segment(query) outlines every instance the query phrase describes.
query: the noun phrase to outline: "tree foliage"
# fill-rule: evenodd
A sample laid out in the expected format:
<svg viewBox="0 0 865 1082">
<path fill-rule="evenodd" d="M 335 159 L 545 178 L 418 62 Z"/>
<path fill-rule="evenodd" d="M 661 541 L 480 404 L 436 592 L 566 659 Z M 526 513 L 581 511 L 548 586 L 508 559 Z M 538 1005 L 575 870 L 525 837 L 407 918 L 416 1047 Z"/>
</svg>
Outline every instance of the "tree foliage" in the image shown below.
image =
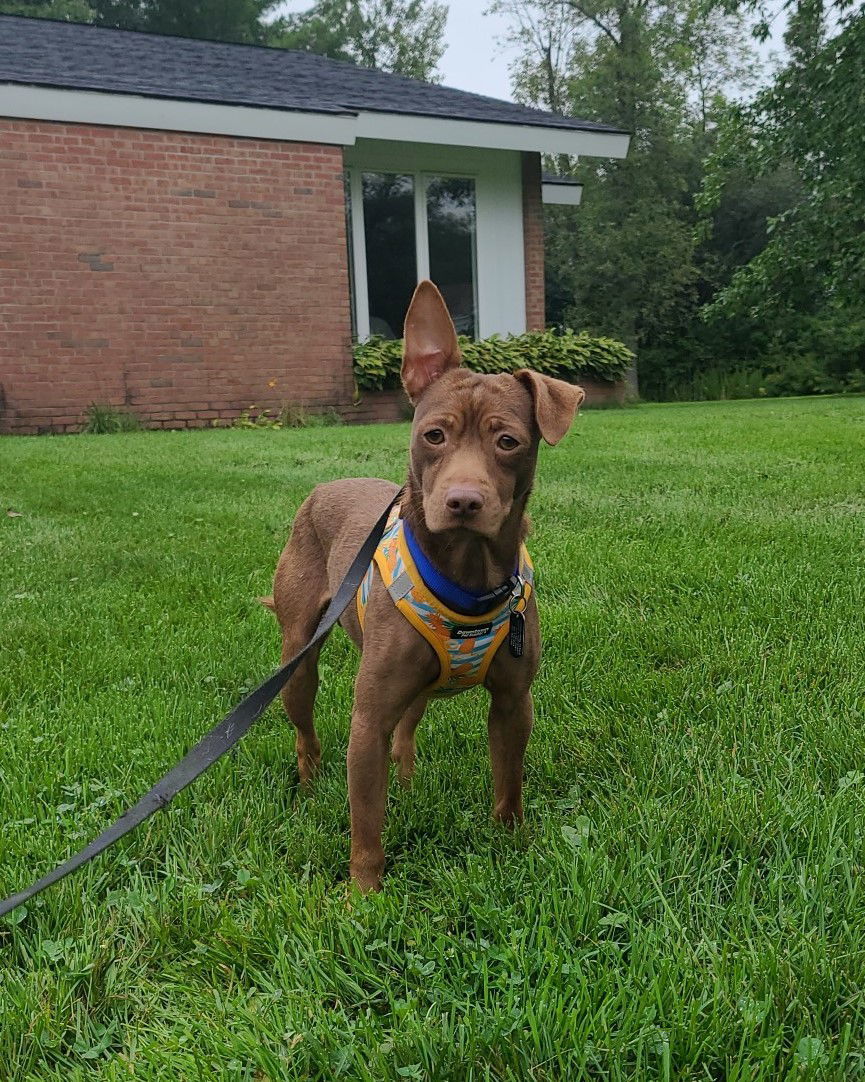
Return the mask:
<svg viewBox="0 0 865 1082">
<path fill-rule="evenodd" d="M 93 21 L 93 9 L 88 0 L 0 0 L 0 14 L 17 15 L 86 23 Z"/>
<path fill-rule="evenodd" d="M 183 4 L 175 0 L 90 0 L 95 22 L 100 25 L 149 31 L 154 33 L 242 43 L 263 43 L 266 31 L 262 19 L 273 5 L 273 0 L 184 0 Z"/>
<path fill-rule="evenodd" d="M 792 0 L 787 4 L 786 63 L 764 87 L 754 90 L 760 73 L 749 31 L 766 37 L 771 17 L 755 0 L 499 0 L 494 9 L 509 14 L 519 52 L 512 69 L 515 92 L 522 100 L 589 119 L 612 122 L 633 133 L 631 151 L 625 161 L 548 162 L 559 171 L 576 174 L 586 186 L 580 211 L 551 207 L 547 213 L 548 318 L 597 333 L 618 335 L 639 351 L 641 386 L 652 394 L 667 394 L 675 384 L 719 382 L 703 375 L 711 367 L 750 371 L 742 386 L 804 391 L 859 386 L 865 363 L 865 137 L 865 30 L 862 9 L 840 0 L 824 12 L 823 0 Z"/>
<path fill-rule="evenodd" d="M 521 100 L 589 119 L 613 123 L 633 134 L 630 152 L 624 161 L 589 160 L 575 164 L 560 158 L 554 164 L 559 171 L 574 173 L 586 188 L 579 212 L 556 208 L 547 213 L 549 319 L 617 336 L 641 352 L 641 357 L 692 322 L 700 291 L 701 270 L 695 247 L 693 195 L 700 183 L 700 164 L 725 88 L 732 82 L 740 86 L 752 79 L 755 65 L 741 16 L 716 13 L 708 21 L 700 19 L 695 0 L 500 0 L 495 9 L 512 17 L 519 54 L 512 68 L 515 90 Z"/>
<path fill-rule="evenodd" d="M 730 107 L 721 125 L 718 143 L 709 159 L 701 201 L 704 211 L 717 211 L 735 173 L 755 180 L 774 176 L 782 169 L 793 174 L 798 182 L 798 197 L 791 207 L 768 221 L 769 243 L 738 269 L 707 311 L 713 321 L 744 314 L 758 321 L 800 320 L 803 314 L 829 319 L 862 320 L 865 310 L 865 149 L 865 13 L 839 11 L 835 34 L 827 36 L 825 15 L 819 2 L 805 0 L 793 10 L 787 33 L 789 62 L 750 103 Z"/>
<path fill-rule="evenodd" d="M 123 29 L 140 30 L 163 34 L 236 42 L 263 43 L 267 30 L 263 19 L 274 5 L 274 0 L 185 0 L 181 4 L 174 0 L 0 0 L 0 12 L 89 23 Z"/>
<path fill-rule="evenodd" d="M 282 18 L 270 28 L 270 42 L 284 47 L 307 50 L 354 62 L 362 66 L 401 74 L 431 82 L 439 77 L 436 69 L 444 51 L 444 32 L 448 10 L 446 4 L 424 0 L 319 0 L 306 12 Z"/>
</svg>

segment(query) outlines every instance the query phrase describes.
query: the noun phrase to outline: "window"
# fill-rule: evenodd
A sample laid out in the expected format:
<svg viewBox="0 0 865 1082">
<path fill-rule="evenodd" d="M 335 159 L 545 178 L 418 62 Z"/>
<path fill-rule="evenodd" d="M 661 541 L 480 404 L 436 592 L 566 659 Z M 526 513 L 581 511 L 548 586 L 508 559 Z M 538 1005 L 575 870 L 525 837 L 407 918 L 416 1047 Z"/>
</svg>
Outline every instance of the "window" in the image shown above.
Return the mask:
<svg viewBox="0 0 865 1082">
<path fill-rule="evenodd" d="M 458 334 L 477 335 L 476 207 L 474 178 L 434 176 L 416 173 L 374 172 L 351 170 L 347 216 L 349 239 L 350 278 L 354 331 L 361 340 L 373 333 L 388 338 L 401 338 L 405 314 L 418 279 L 429 277 L 438 285 L 453 316 Z"/>
<path fill-rule="evenodd" d="M 439 287 L 451 313 L 458 333 L 475 337 L 477 328 L 476 311 L 476 273 L 475 244 L 476 216 L 474 181 L 468 178 L 433 177 L 426 181 L 426 211 L 428 235 L 429 276 Z"/>
<path fill-rule="evenodd" d="M 401 337 L 404 316 L 417 281 L 417 266 L 415 231 L 414 176 L 386 173 L 362 173 L 364 239 L 365 243 L 369 324 L 369 332 L 391 339 Z"/>
</svg>

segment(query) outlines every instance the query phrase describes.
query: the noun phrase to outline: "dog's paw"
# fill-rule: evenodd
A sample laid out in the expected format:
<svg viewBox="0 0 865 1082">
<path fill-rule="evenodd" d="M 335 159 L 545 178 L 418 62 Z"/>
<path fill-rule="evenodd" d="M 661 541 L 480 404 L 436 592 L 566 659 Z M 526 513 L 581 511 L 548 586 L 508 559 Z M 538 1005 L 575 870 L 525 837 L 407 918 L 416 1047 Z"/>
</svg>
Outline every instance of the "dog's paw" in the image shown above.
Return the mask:
<svg viewBox="0 0 865 1082">
<path fill-rule="evenodd" d="M 367 856 L 353 856 L 350 862 L 350 872 L 352 885 L 362 894 L 379 891 L 381 887 L 381 880 L 384 868 L 384 856 L 383 852 L 379 854 L 371 854 Z"/>
<path fill-rule="evenodd" d="M 501 802 L 494 807 L 493 818 L 509 829 L 514 829 L 523 823 L 524 818 L 522 806 L 514 804 L 510 802 Z"/>
<path fill-rule="evenodd" d="M 298 739 L 297 756 L 299 776 L 301 785 L 305 788 L 310 787 L 320 767 L 321 761 L 321 749 L 317 742 L 314 746 L 309 742 Z"/>
<path fill-rule="evenodd" d="M 397 777 L 400 784 L 403 788 L 409 788 L 411 784 L 415 771 L 415 750 L 413 746 L 410 748 L 403 748 L 395 744 L 391 754 L 391 759 L 395 763 L 397 770 Z"/>
</svg>

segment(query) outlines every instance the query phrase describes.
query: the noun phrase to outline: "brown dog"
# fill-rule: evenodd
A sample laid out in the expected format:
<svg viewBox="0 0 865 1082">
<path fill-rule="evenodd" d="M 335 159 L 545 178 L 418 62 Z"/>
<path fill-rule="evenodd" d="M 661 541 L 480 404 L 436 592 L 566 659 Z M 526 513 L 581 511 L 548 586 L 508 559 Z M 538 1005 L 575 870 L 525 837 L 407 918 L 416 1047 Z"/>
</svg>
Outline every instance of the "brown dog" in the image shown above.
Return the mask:
<svg viewBox="0 0 865 1082">
<path fill-rule="evenodd" d="M 437 287 L 425 280 L 417 287 L 406 318 L 402 381 L 415 409 L 411 438 L 409 474 L 399 512 L 425 557 L 446 578 L 472 595 L 494 590 L 515 574 L 527 528 L 525 509 L 532 487 L 540 438 L 553 445 L 565 435 L 585 394 L 579 387 L 526 370 L 510 375 L 479 375 L 463 370 L 454 327 Z M 398 609 L 377 568 L 370 581 L 362 627 L 356 605 L 350 605 L 339 622 L 363 653 L 356 684 L 348 753 L 348 781 L 351 816 L 351 878 L 362 891 L 378 889 L 385 861 L 381 841 L 386 799 L 389 743 L 402 782 L 408 782 L 414 770 L 415 731 L 443 665 L 435 649 Z M 264 600 L 276 613 L 283 632 L 283 662 L 307 642 L 354 555 L 397 490 L 391 482 L 373 479 L 349 479 L 320 485 L 301 506 L 276 571 L 273 598 Z M 524 754 L 532 726 L 531 684 L 537 671 L 540 647 L 537 611 L 532 593 L 526 607 L 521 657 L 502 644 L 487 661 L 482 682 L 491 695 L 488 726 L 497 819 L 509 824 L 522 819 L 522 781 Z M 320 763 L 320 746 L 313 723 L 313 708 L 318 684 L 317 649 L 304 661 L 283 690 L 284 707 L 297 732 L 297 755 L 301 781 L 307 783 Z"/>
</svg>

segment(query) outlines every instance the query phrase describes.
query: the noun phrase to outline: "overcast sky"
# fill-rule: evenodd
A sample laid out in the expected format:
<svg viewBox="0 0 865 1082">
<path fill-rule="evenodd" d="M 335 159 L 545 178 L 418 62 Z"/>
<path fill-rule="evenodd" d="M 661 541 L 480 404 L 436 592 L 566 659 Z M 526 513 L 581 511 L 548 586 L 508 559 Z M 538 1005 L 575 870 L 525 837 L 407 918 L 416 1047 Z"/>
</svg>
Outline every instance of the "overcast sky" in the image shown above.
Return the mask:
<svg viewBox="0 0 865 1082">
<path fill-rule="evenodd" d="M 439 65 L 444 84 L 465 90 L 501 98 L 511 99 L 507 58 L 502 55 L 503 47 L 496 44 L 495 38 L 504 34 L 508 22 L 499 16 L 485 16 L 483 12 L 491 0 L 451 0 L 446 30 L 447 48 Z M 310 0 L 286 0 L 280 10 L 287 12 L 303 11 L 311 6 Z"/>
<path fill-rule="evenodd" d="M 488 0 L 457 0 L 450 5 L 446 34 L 447 48 L 439 65 L 444 83 L 462 89 L 501 98 L 511 99 L 507 50 L 503 42 L 495 39 L 504 37 L 509 21 L 504 16 L 482 14 L 489 5 Z"/>
</svg>

